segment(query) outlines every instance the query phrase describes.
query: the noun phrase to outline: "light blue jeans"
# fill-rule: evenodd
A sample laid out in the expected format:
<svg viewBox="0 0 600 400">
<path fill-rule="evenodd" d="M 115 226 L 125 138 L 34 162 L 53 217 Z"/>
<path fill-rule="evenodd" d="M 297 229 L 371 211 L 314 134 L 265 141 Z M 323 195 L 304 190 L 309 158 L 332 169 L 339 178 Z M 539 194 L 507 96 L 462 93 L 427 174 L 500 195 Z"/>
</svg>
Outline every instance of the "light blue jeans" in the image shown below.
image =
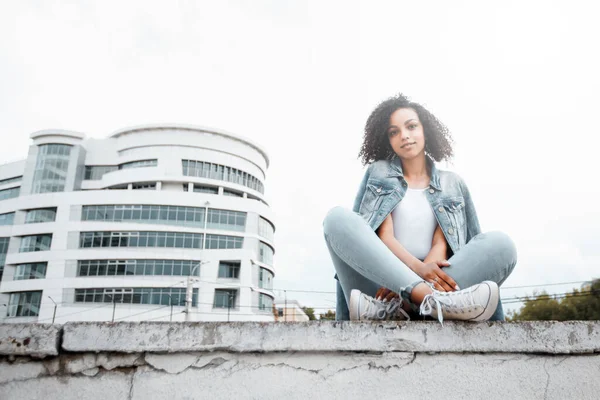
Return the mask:
<svg viewBox="0 0 600 400">
<path fill-rule="evenodd" d="M 337 273 L 337 293 L 336 320 L 349 320 L 348 306 L 351 289 L 356 289 L 373 297 L 381 286 L 398 293 L 405 299 L 410 299 L 410 292 L 414 286 L 423 280 L 391 252 L 361 216 L 342 207 L 336 207 L 329 212 L 323 223 L 325 239 Z M 477 235 L 448 260 L 452 265 L 442 269 L 455 280 L 462 290 L 485 280 L 491 280 L 501 285 L 511 273 L 517 263 L 517 255 L 514 243 L 507 235 L 501 232 L 490 232 Z M 505 321 L 501 301 L 490 320 Z"/>
</svg>

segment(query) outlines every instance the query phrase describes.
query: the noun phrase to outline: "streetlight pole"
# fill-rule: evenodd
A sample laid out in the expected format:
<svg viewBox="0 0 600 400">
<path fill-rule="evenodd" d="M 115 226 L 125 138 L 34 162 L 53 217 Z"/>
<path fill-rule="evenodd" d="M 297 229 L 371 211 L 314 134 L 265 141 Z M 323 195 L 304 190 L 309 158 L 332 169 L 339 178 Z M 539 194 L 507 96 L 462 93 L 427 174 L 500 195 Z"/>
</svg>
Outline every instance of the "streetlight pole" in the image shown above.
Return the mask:
<svg viewBox="0 0 600 400">
<path fill-rule="evenodd" d="M 207 231 L 208 209 L 210 202 L 206 200 L 205 204 L 204 227 L 203 235 L 202 239 L 201 258 L 200 262 L 193 268 L 190 274 L 187 279 L 186 295 L 185 314 L 185 321 L 188 322 L 191 320 L 191 310 L 193 298 L 193 277 L 197 267 L 198 269 L 206 261 L 203 261 L 206 244 Z"/>
<path fill-rule="evenodd" d="M 54 324 L 55 320 L 56 312 L 57 308 L 57 304 L 49 295 L 48 297 L 54 304 L 54 309 L 53 313 L 52 324 Z"/>
<path fill-rule="evenodd" d="M 287 292 L 288 291 L 284 290 L 284 303 L 285 301 L 284 310 L 284 321 L 287 321 Z"/>
</svg>

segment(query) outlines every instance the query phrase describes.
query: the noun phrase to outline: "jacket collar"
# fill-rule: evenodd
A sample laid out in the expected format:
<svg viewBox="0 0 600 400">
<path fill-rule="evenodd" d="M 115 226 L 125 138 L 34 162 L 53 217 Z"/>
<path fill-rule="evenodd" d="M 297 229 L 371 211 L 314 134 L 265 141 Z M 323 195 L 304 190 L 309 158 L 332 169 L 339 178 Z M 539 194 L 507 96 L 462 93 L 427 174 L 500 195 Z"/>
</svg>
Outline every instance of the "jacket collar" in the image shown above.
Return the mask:
<svg viewBox="0 0 600 400">
<path fill-rule="evenodd" d="M 430 157 L 426 155 L 426 162 L 431 171 L 430 184 L 431 187 L 441 192 L 441 187 L 439 179 L 439 174 L 436 167 L 434 162 Z M 404 177 L 400 158 L 395 154 L 391 160 L 389 169 L 388 173 L 388 177 Z"/>
</svg>

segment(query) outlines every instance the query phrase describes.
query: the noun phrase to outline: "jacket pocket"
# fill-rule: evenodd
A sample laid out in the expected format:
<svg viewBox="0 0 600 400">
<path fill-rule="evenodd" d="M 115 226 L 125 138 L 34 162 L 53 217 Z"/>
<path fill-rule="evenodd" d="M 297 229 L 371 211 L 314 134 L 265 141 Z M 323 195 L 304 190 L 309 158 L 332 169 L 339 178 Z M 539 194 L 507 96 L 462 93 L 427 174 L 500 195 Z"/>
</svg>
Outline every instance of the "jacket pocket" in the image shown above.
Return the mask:
<svg viewBox="0 0 600 400">
<path fill-rule="evenodd" d="M 379 183 L 375 182 L 374 183 L 368 182 L 366 188 L 365 193 L 361 202 L 359 210 L 360 215 L 369 220 L 371 215 L 380 208 L 381 205 L 386 196 L 394 192 L 394 189 L 385 186 Z"/>
<path fill-rule="evenodd" d="M 460 197 L 454 197 L 443 199 L 441 203 L 444 209 L 456 237 L 459 248 L 465 244 L 466 234 L 466 222 L 465 203 L 464 198 L 459 196 Z"/>
</svg>

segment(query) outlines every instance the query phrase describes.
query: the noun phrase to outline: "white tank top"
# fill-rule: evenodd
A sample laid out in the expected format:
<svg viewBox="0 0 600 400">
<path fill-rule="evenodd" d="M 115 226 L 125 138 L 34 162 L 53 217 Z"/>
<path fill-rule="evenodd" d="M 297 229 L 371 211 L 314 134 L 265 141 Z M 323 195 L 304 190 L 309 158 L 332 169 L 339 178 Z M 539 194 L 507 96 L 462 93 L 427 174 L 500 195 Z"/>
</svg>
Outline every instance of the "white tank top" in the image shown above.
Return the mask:
<svg viewBox="0 0 600 400">
<path fill-rule="evenodd" d="M 431 245 L 434 232 L 437 226 L 437 221 L 425 194 L 426 189 L 414 189 L 408 188 L 404 197 L 398 205 L 392 212 L 392 216 L 394 232 L 395 237 L 409 253 L 421 260 L 425 258 L 431 249 Z"/>
</svg>

